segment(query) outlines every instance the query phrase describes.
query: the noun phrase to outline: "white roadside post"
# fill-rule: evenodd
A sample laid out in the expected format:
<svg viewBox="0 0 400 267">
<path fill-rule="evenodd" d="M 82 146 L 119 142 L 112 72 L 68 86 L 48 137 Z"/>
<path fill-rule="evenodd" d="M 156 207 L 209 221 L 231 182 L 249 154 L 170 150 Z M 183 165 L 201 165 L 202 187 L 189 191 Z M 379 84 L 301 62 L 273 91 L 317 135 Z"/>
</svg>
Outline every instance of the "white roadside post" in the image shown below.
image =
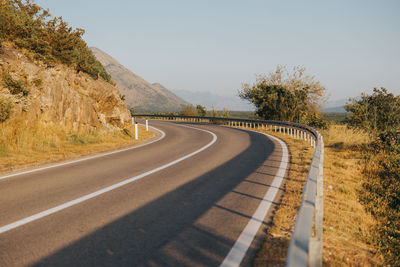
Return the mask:
<svg viewBox="0 0 400 267">
<path fill-rule="evenodd" d="M 145 122 L 146 124 L 146 131 L 148 131 L 148 122 L 147 118 Z"/>
<path fill-rule="evenodd" d="M 135 139 L 138 140 L 138 125 L 139 124 L 135 123 Z"/>
</svg>

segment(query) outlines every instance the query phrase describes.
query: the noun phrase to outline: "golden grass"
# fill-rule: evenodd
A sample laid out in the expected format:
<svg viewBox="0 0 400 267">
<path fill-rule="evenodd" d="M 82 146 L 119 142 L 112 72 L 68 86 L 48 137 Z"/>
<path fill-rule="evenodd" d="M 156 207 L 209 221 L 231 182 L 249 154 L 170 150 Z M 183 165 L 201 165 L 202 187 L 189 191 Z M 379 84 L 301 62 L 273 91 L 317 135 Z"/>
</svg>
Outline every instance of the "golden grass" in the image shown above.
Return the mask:
<svg viewBox="0 0 400 267">
<path fill-rule="evenodd" d="M 254 266 L 285 266 L 287 251 L 289 244 L 299 206 L 301 202 L 302 192 L 309 168 L 314 149 L 308 145 L 305 141 L 292 138 L 281 133 L 268 131 L 266 133 L 276 136 L 284 141 L 287 145 L 289 149 L 289 167 L 287 175 L 287 179 L 284 186 L 284 192 L 281 198 L 280 204 L 274 213 L 272 224 L 266 231 L 265 240 L 253 263 Z"/>
<path fill-rule="evenodd" d="M 362 188 L 362 170 L 364 163 L 361 146 L 369 142 L 370 138 L 366 134 L 348 129 L 342 125 L 332 125 L 328 130 L 322 131 L 325 143 L 324 182 L 324 217 L 323 262 L 324 266 L 374 266 L 379 265 L 384 261 L 377 253 L 377 248 L 372 244 L 373 236 L 372 231 L 376 222 L 359 201 L 359 193 Z M 304 185 L 313 151 L 307 143 L 279 133 L 268 131 L 267 133 L 281 138 L 288 146 L 290 153 L 290 161 L 288 177 L 280 204 L 275 211 L 272 224 L 267 230 L 264 242 L 253 263 L 254 266 L 285 266 L 287 249 L 289 244 L 299 206 Z"/>
<path fill-rule="evenodd" d="M 142 142 L 154 136 L 153 131 L 146 132 L 143 126 L 139 126 L 139 140 L 134 139 L 134 125 L 126 125 L 126 132 L 119 130 L 107 132 L 94 132 L 86 134 L 79 134 L 68 132 L 58 126 L 44 125 L 39 123 L 35 124 L 29 124 L 22 120 L 17 120 L 13 119 L 0 124 L 0 173 L 8 172 L 17 169 L 31 167 L 48 163 L 61 161 L 101 152 L 112 150 L 123 147 L 131 146 Z"/>
<path fill-rule="evenodd" d="M 375 266 L 380 264 L 384 261 L 376 254 L 377 249 L 372 243 L 373 235 L 372 230 L 376 222 L 372 216 L 367 212 L 359 201 L 359 193 L 362 188 L 362 169 L 364 165 L 363 155 L 359 146 L 370 142 L 369 136 L 361 132 L 356 132 L 348 129 L 342 125 L 334 125 L 322 133 L 325 140 L 324 188 L 324 230 L 323 257 L 324 265 L 329 266 Z"/>
</svg>

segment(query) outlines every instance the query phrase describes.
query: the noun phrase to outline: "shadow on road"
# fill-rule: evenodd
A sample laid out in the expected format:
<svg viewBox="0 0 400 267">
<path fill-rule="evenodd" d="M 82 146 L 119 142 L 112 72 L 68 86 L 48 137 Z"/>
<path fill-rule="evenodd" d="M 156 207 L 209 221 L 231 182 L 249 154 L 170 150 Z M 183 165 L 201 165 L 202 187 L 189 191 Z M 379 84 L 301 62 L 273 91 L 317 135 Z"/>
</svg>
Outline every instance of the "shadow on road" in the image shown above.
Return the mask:
<svg viewBox="0 0 400 267">
<path fill-rule="evenodd" d="M 188 183 L 187 183 L 123 217 L 90 234 L 36 263 L 35 266 L 191 266 L 195 265 L 216 266 L 220 264 L 231 248 L 235 241 L 215 234 L 213 230 L 195 223 L 202 215 L 215 206 L 217 202 L 241 183 L 252 173 L 262 166 L 275 148 L 274 144 L 264 136 L 256 133 L 248 133 L 251 141 L 250 146 L 244 151 L 228 162 Z M 242 161 L 248 162 L 246 169 L 240 168 Z M 235 216 L 247 216 L 236 212 Z M 233 214 L 233 210 L 225 209 Z"/>
</svg>

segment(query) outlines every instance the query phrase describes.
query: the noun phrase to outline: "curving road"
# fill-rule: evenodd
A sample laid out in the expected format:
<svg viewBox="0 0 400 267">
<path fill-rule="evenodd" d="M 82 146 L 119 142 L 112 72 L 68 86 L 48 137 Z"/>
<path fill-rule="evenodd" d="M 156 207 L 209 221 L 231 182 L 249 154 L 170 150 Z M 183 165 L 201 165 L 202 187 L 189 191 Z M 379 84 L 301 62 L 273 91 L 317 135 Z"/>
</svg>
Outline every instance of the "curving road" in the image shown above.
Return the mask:
<svg viewBox="0 0 400 267">
<path fill-rule="evenodd" d="M 280 194 L 280 181 L 284 175 L 287 159 L 286 147 L 280 141 L 258 133 L 218 126 L 153 121 L 149 123 L 164 133 L 158 132 L 157 141 L 144 146 L 72 163 L 9 177 L 0 178 L 0 266 L 214 266 L 236 264 L 249 266 L 258 246 L 258 237 L 270 220 L 272 207 Z M 248 231 L 258 223 L 264 225 L 256 229 L 257 235 L 254 241 Z M 268 212 L 266 216 L 259 210 L 262 205 Z M 245 242 L 250 243 L 250 249 L 246 249 Z"/>
</svg>

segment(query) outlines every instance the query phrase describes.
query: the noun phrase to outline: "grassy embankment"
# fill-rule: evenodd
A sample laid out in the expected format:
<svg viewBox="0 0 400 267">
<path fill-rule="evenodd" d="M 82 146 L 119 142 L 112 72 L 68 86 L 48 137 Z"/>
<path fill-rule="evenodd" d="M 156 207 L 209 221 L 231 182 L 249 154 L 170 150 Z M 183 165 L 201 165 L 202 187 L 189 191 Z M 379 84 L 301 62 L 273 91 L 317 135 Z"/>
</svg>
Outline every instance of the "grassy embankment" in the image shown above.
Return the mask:
<svg viewBox="0 0 400 267">
<path fill-rule="evenodd" d="M 134 139 L 134 125 L 127 126 L 122 132 L 118 130 L 114 132 L 83 134 L 79 135 L 74 133 L 69 133 L 58 126 L 53 126 L 33 125 L 27 124 L 23 121 L 11 120 L 0 124 L 0 173 L 2 173 L 17 169 L 29 167 L 81 157 L 87 155 L 108 151 L 141 143 L 155 135 L 152 131 L 146 132 L 144 127 L 139 125 L 139 140 Z"/>
<path fill-rule="evenodd" d="M 350 130 L 343 125 L 332 125 L 329 129 L 322 131 L 325 143 L 324 188 L 324 225 L 323 260 L 325 266 L 373 266 L 378 265 L 383 261 L 376 252 L 377 248 L 373 243 L 373 228 L 376 224 L 375 220 L 365 209 L 359 200 L 359 196 L 363 189 L 362 185 L 364 181 L 362 174 L 365 162 L 362 146 L 370 141 L 368 135 Z M 281 202 L 275 212 L 272 224 L 266 231 L 265 241 L 254 262 L 254 266 L 284 266 L 285 264 L 287 250 L 293 229 L 298 208 L 301 200 L 301 196 L 312 155 L 313 149 L 303 141 L 297 140 L 285 135 L 268 131 L 267 133 L 277 136 L 287 143 L 290 153 L 290 166 Z"/>
</svg>

